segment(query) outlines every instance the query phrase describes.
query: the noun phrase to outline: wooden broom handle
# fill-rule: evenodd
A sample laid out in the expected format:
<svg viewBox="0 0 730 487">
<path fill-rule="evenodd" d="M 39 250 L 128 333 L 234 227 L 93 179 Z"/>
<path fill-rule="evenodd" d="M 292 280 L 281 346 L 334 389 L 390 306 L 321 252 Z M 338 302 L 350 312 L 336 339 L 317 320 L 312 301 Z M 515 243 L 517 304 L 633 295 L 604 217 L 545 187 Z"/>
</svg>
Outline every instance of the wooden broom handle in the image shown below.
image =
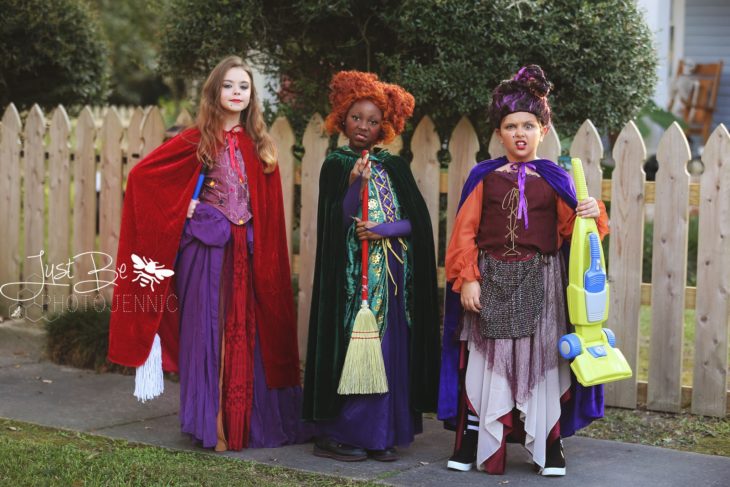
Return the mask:
<svg viewBox="0 0 730 487">
<path fill-rule="evenodd" d="M 361 280 L 362 292 L 362 301 L 368 301 L 368 265 L 369 249 L 368 240 L 364 239 L 362 242 L 361 270 L 362 274 Z M 369 181 L 365 181 L 362 197 L 362 215 L 361 222 L 368 222 L 368 197 Z M 368 154 L 366 150 L 362 152 L 362 157 L 366 158 Z"/>
</svg>

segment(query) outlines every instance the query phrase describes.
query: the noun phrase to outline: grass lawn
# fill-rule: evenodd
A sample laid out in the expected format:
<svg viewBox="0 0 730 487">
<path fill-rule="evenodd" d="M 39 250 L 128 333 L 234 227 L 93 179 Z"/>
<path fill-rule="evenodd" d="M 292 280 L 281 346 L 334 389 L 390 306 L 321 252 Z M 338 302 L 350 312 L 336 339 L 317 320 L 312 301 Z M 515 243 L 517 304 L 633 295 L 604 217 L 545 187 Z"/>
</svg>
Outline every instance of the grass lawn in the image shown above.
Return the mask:
<svg viewBox="0 0 730 487">
<path fill-rule="evenodd" d="M 682 360 L 682 385 L 687 386 L 692 386 L 693 378 L 693 368 L 694 358 L 696 315 L 694 309 L 687 309 L 684 313 L 684 330 Z M 650 356 L 651 320 L 651 306 L 642 306 L 640 313 L 639 348 L 638 367 L 637 376 L 639 381 L 648 381 L 648 372 Z M 730 374 L 728 374 L 728 382 L 727 387 L 730 391 Z M 730 363 L 730 346 L 728 349 L 728 363 Z M 621 349 L 621 344 L 617 342 L 617 347 Z"/>
<path fill-rule="evenodd" d="M 581 436 L 643 444 L 699 453 L 730 457 L 730 418 L 713 418 L 682 413 L 682 414 L 661 413 L 642 410 L 632 410 L 607 407 L 605 417 L 579 432 Z"/>
<path fill-rule="evenodd" d="M 234 459 L 210 453 L 177 451 L 69 431 L 38 426 L 22 422 L 0 419 L 0 485 L 82 486 L 86 485 L 155 486 L 169 485 L 212 486 L 290 486 L 303 485 L 319 487 L 336 486 L 370 486 L 376 484 L 316 474 L 305 473 L 283 468 Z M 581 431 L 582 436 L 644 444 L 708 454 L 730 456 L 730 419 L 705 418 L 696 416 L 667 414 L 608 408 L 604 419 Z"/>
<path fill-rule="evenodd" d="M 371 485 L 375 484 L 322 475 L 307 473 L 204 453 L 176 451 L 74 432 L 43 427 L 15 421 L 0 419 L 0 485 L 16 486 L 31 485 L 59 486 L 109 485 L 120 486 L 227 486 L 287 486 L 302 485 L 322 487 L 330 486 Z"/>
</svg>

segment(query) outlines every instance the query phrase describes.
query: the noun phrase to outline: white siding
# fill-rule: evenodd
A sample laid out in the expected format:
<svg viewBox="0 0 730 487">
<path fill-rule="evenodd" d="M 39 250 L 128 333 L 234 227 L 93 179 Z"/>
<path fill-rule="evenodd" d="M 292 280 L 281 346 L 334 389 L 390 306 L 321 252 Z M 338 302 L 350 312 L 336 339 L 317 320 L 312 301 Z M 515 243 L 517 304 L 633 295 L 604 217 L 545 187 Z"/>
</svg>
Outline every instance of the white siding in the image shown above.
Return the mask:
<svg viewBox="0 0 730 487">
<path fill-rule="evenodd" d="M 700 63 L 716 62 L 722 58 L 724 65 L 714 118 L 714 126 L 722 122 L 730 128 L 730 0 L 686 0 L 685 23 L 684 57 Z"/>
<path fill-rule="evenodd" d="M 671 79 L 669 51 L 670 47 L 670 16 L 672 0 L 637 0 L 637 5 L 644 16 L 647 24 L 653 35 L 658 58 L 657 75 L 657 85 L 654 92 L 653 99 L 658 106 L 666 106 L 669 96 L 669 83 Z"/>
</svg>

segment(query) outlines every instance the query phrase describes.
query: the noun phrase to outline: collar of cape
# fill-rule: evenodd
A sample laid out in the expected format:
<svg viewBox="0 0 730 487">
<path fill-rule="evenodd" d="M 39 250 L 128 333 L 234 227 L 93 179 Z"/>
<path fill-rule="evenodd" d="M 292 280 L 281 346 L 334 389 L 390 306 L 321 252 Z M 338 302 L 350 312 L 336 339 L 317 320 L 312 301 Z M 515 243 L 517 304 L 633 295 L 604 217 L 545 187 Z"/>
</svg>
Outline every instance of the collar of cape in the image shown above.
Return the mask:
<svg viewBox="0 0 730 487">
<path fill-rule="evenodd" d="M 576 194 L 574 184 L 570 174 L 561 167 L 552 161 L 545 159 L 536 159 L 529 162 L 535 166 L 535 170 L 556 192 L 571 208 L 575 208 L 577 204 Z M 459 209 L 478 184 L 490 173 L 501 167 L 509 162 L 505 155 L 496 159 L 482 161 L 477 163 L 472 169 L 463 187 L 459 205 Z"/>
</svg>

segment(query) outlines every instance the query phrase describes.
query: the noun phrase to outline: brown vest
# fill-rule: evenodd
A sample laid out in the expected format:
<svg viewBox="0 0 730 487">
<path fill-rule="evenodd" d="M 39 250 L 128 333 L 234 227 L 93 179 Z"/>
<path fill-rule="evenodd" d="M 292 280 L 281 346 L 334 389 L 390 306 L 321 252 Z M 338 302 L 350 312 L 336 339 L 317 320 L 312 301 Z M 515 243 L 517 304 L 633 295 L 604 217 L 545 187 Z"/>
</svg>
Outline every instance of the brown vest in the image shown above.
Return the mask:
<svg viewBox="0 0 730 487">
<path fill-rule="evenodd" d="M 517 220 L 517 212 L 519 197 L 517 172 L 492 171 L 483 179 L 483 203 L 477 241 L 478 247 L 497 259 L 507 261 L 521 261 L 532 257 L 536 251 L 549 255 L 554 254 L 557 250 L 557 204 L 555 191 L 544 179 L 536 175 L 528 175 L 525 184 L 525 197 L 527 204 L 529 219 L 529 227 L 525 228 L 524 218 Z"/>
</svg>

